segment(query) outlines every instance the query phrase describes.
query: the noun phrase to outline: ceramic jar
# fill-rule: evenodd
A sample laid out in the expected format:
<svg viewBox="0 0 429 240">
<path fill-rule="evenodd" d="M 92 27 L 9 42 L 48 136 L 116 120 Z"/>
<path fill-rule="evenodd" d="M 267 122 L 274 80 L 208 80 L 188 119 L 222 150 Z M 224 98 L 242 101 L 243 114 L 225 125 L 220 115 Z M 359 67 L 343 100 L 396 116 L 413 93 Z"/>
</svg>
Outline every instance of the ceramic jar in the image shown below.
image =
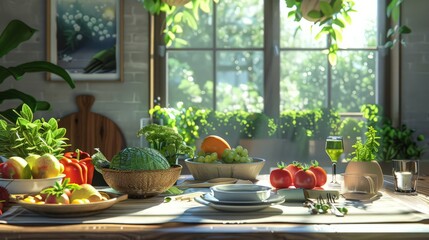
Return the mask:
<svg viewBox="0 0 429 240">
<path fill-rule="evenodd" d="M 363 176 L 367 175 L 371 176 L 372 175 L 376 175 L 377 177 L 375 186 L 375 190 L 376 192 L 380 190 L 383 186 L 384 179 L 382 170 L 378 162 L 374 160 L 375 161 L 363 162 L 354 162 L 352 161 L 348 163 L 345 170 L 345 174 L 350 174 L 363 175 Z M 375 178 L 374 181 L 375 183 Z"/>
</svg>

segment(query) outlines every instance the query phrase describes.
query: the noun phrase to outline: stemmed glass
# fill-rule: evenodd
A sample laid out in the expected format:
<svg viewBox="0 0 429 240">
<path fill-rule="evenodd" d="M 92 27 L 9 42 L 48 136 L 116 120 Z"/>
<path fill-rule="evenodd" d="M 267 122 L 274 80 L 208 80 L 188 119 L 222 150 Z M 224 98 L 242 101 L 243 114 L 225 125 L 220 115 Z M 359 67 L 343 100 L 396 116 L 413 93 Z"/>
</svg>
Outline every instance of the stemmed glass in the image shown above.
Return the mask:
<svg viewBox="0 0 429 240">
<path fill-rule="evenodd" d="M 332 163 L 332 177 L 331 184 L 339 184 L 336 179 L 336 164 L 344 150 L 343 138 L 340 136 L 328 136 L 326 140 L 325 150 L 330 159 Z"/>
</svg>

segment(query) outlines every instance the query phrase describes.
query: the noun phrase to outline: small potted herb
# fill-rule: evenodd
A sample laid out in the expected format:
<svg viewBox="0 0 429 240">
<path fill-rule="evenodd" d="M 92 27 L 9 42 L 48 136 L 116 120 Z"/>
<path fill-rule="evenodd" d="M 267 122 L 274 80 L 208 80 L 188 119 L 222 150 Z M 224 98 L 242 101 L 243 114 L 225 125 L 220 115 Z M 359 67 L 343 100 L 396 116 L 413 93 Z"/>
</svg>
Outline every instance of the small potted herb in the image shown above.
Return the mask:
<svg viewBox="0 0 429 240">
<path fill-rule="evenodd" d="M 149 147 L 157 150 L 170 162 L 170 166 L 177 165 L 177 161 L 180 155 L 188 155 L 189 157 L 193 157 L 194 149 L 186 144 L 182 136 L 174 129 L 170 127 L 161 125 L 151 124 L 144 127 L 138 131 L 137 136 L 139 137 L 144 136 L 149 144 Z"/>
<path fill-rule="evenodd" d="M 373 179 L 376 184 L 374 186 L 377 191 L 382 188 L 384 179 L 382 170 L 379 164 L 376 160 L 376 157 L 379 150 L 380 145 L 379 141 L 380 137 L 377 134 L 377 130 L 371 126 L 369 126 L 367 131 L 365 134 L 366 139 L 364 142 L 359 138 L 352 147 L 355 151 L 351 153 L 351 158 L 345 169 L 345 174 L 353 174 L 365 176 L 373 176 L 375 175 L 377 179 Z"/>
</svg>

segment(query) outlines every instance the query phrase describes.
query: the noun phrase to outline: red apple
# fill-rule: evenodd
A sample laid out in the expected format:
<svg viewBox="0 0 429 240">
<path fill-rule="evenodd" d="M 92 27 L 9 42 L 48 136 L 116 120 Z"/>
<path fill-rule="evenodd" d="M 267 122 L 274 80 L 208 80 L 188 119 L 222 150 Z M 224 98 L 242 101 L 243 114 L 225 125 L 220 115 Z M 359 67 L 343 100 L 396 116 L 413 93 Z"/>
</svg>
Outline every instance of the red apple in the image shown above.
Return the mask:
<svg viewBox="0 0 429 240">
<path fill-rule="evenodd" d="M 27 162 L 22 158 L 20 157 L 10 157 L 2 166 L 1 170 L 2 174 L 2 178 L 9 179 L 30 179 L 32 175 L 31 174 L 31 169 Z"/>
<path fill-rule="evenodd" d="M 47 204 L 69 204 L 70 202 L 70 200 L 66 193 L 64 193 L 59 196 L 58 197 L 54 195 L 50 194 L 46 197 L 45 202 Z"/>
</svg>

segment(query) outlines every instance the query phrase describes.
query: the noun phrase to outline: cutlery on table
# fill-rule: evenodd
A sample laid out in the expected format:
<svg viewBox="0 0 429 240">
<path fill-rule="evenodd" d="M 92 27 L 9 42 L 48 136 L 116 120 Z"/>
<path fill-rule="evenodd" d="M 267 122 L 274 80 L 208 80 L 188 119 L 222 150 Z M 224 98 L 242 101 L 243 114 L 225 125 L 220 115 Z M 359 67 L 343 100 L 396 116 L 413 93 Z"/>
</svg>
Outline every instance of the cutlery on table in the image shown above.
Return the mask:
<svg viewBox="0 0 429 240">
<path fill-rule="evenodd" d="M 330 207 L 331 214 L 332 212 L 335 216 L 340 217 L 344 217 L 344 213 L 339 210 L 334 204 L 335 202 L 335 196 L 332 195 L 328 193 L 327 196 L 327 202 Z"/>
</svg>

